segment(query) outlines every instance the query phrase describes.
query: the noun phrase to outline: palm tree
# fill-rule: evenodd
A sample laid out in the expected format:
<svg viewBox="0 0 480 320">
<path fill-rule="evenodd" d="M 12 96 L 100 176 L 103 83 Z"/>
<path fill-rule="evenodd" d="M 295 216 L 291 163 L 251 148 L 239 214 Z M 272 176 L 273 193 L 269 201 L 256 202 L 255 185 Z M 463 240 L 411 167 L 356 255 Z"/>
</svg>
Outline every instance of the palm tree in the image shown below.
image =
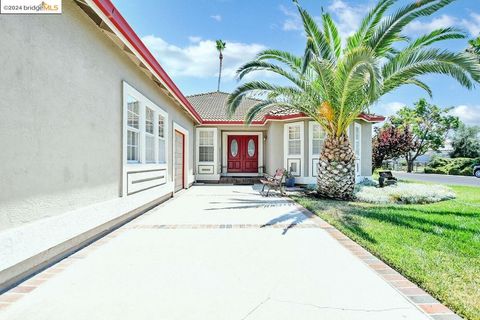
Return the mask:
<svg viewBox="0 0 480 320">
<path fill-rule="evenodd" d="M 219 39 L 220 40 L 216 40 L 216 48 L 219 53 L 219 72 L 218 81 L 217 92 L 221 91 L 220 90 L 220 85 L 222 69 L 223 57 L 223 50 L 224 50 L 226 46 L 226 42 L 223 41 Z"/>
<path fill-rule="evenodd" d="M 327 134 L 320 157 L 318 166 L 317 191 L 320 196 L 341 199 L 349 199 L 353 197 L 354 179 L 354 153 L 346 133 L 350 124 L 382 96 L 406 84 L 416 85 L 431 95 L 431 89 L 418 77 L 427 74 L 443 74 L 454 78 L 463 86 L 470 89 L 480 80 L 480 66 L 470 52 L 451 52 L 429 46 L 443 40 L 464 38 L 466 34 L 454 28 L 441 28 L 412 40 L 402 33 L 405 27 L 416 18 L 428 16 L 455 0 L 416 0 L 398 9 L 389 15 L 384 15 L 397 0 L 380 0 L 363 19 L 357 31 L 343 43 L 336 25 L 328 13 L 321 13 L 321 26 L 294 0 L 302 20 L 306 38 L 306 46 L 303 58 L 284 51 L 268 49 L 258 54 L 255 59 L 241 66 L 236 73 L 241 80 L 248 73 L 261 70 L 271 72 L 286 78 L 292 84 L 283 86 L 263 81 L 253 81 L 242 84 L 228 98 L 228 114 L 233 115 L 244 96 L 259 96 L 264 100 L 247 111 L 245 122 L 250 123 L 255 115 L 265 109 L 278 106 L 305 114 L 318 122 Z"/>
</svg>

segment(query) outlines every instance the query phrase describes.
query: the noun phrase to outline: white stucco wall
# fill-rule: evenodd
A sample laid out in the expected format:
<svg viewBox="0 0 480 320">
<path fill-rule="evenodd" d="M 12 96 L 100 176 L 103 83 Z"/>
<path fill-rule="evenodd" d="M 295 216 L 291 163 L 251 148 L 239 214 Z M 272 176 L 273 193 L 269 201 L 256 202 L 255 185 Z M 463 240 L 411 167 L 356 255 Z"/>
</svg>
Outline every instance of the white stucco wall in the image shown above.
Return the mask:
<svg viewBox="0 0 480 320">
<path fill-rule="evenodd" d="M 0 20 L 0 70 L 1 113 L 0 122 L 0 193 L 0 230 L 11 228 L 40 219 L 57 215 L 86 206 L 118 198 L 120 194 L 122 167 L 122 80 L 126 81 L 151 100 L 169 113 L 169 131 L 173 129 L 173 122 L 178 123 L 189 131 L 191 135 L 189 150 L 193 150 L 193 121 L 171 101 L 85 14 L 73 1 L 63 1 L 63 15 L 3 15 Z M 189 152 L 189 174 L 193 174 L 193 152 Z M 169 172 L 172 170 L 172 143 L 169 143 Z"/>
</svg>

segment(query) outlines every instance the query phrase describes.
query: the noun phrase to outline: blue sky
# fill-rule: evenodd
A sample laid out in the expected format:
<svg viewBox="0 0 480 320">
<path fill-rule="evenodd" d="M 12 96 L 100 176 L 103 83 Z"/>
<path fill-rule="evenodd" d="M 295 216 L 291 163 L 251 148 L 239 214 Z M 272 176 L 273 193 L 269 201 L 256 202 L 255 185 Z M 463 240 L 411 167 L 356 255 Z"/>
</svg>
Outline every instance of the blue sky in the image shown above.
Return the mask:
<svg viewBox="0 0 480 320">
<path fill-rule="evenodd" d="M 235 79 L 235 70 L 243 63 L 250 60 L 257 53 L 266 48 L 275 48 L 301 54 L 305 43 L 300 21 L 294 6 L 290 0 L 178 0 L 174 1 L 166 0 L 113 0 L 113 2 L 163 66 L 185 95 L 216 90 L 218 71 L 218 55 L 215 49 L 215 39 L 223 39 L 228 44 L 224 54 L 224 65 L 221 90 L 230 92 L 239 84 Z M 433 89 L 434 95 L 432 100 L 421 90 L 410 86 L 404 87 L 382 98 L 380 102 L 372 107 L 371 112 L 389 115 L 405 104 L 409 105 L 423 96 L 441 107 L 455 107 L 453 113 L 469 124 L 480 124 L 480 84 L 472 91 L 463 88 L 454 81 L 442 76 L 427 76 L 423 79 L 428 82 Z M 412 37 L 428 32 L 438 27 L 455 26 L 462 29 L 471 37 L 480 33 L 480 0 L 458 0 L 430 17 L 417 20 L 405 31 Z M 332 14 L 344 37 L 353 31 L 365 13 L 373 4 L 374 0 L 300 0 L 301 4 L 314 16 L 318 16 L 322 8 Z M 452 50 L 463 50 L 467 45 L 466 40 L 445 41 L 444 48 Z M 277 78 L 259 74 L 259 78 L 278 82 Z M 400 5 L 411 1 L 399 0 Z"/>
</svg>

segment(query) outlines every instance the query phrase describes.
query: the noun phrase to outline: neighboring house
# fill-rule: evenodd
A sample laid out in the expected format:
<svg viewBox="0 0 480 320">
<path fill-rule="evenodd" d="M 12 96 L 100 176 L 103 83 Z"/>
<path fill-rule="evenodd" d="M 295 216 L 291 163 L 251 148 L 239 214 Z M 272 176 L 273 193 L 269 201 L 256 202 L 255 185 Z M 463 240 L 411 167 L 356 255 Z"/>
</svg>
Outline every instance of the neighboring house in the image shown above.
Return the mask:
<svg viewBox="0 0 480 320">
<path fill-rule="evenodd" d="M 218 181 L 221 176 L 236 175 L 261 175 L 265 172 L 272 173 L 278 167 L 289 167 L 297 177 L 298 183 L 314 183 L 316 158 L 324 135 L 316 124 L 300 114 L 293 114 L 277 109 L 261 116 L 250 127 L 243 124 L 244 109 L 257 101 L 249 99 L 244 101 L 239 113 L 232 119 L 225 118 L 225 101 L 227 94 L 217 93 L 185 97 L 109 0 L 63 1 L 63 15 L 2 15 L 0 22 L 0 65 L 1 116 L 0 121 L 0 178 L 0 292 L 17 281 L 39 270 L 46 264 L 59 259 L 123 223 L 171 197 L 197 180 Z M 375 116 L 361 115 L 349 132 L 358 156 L 357 177 L 371 176 L 371 124 L 383 118 Z"/>
<path fill-rule="evenodd" d="M 319 124 L 303 114 L 291 112 L 282 108 L 273 108 L 257 116 L 249 127 L 245 125 L 244 118 L 248 109 L 260 101 L 253 99 L 243 99 L 235 115 L 229 119 L 226 115 L 226 104 L 229 93 L 216 92 L 188 96 L 187 98 L 203 120 L 196 128 L 195 165 L 196 181 L 218 181 L 224 176 L 261 176 L 265 173 L 273 174 L 277 168 L 287 168 L 296 178 L 296 183 L 303 184 L 316 184 L 317 170 L 317 164 L 325 134 Z M 356 155 L 356 165 L 355 169 L 357 181 L 371 177 L 372 167 L 372 124 L 384 120 L 381 116 L 361 114 L 351 126 L 348 133 Z"/>
</svg>

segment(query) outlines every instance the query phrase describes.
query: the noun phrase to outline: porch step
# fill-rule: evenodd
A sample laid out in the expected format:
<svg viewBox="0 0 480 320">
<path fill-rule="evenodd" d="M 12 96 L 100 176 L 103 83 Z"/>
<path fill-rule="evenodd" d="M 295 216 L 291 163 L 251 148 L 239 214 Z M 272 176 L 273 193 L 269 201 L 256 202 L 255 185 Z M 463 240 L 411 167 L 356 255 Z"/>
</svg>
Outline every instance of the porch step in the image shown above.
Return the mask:
<svg viewBox="0 0 480 320">
<path fill-rule="evenodd" d="M 257 176 L 251 177 L 227 177 L 223 176 L 225 177 L 221 177 L 219 183 L 221 184 L 225 184 L 244 185 L 251 185 L 260 183 L 260 178 L 262 178 Z"/>
</svg>

